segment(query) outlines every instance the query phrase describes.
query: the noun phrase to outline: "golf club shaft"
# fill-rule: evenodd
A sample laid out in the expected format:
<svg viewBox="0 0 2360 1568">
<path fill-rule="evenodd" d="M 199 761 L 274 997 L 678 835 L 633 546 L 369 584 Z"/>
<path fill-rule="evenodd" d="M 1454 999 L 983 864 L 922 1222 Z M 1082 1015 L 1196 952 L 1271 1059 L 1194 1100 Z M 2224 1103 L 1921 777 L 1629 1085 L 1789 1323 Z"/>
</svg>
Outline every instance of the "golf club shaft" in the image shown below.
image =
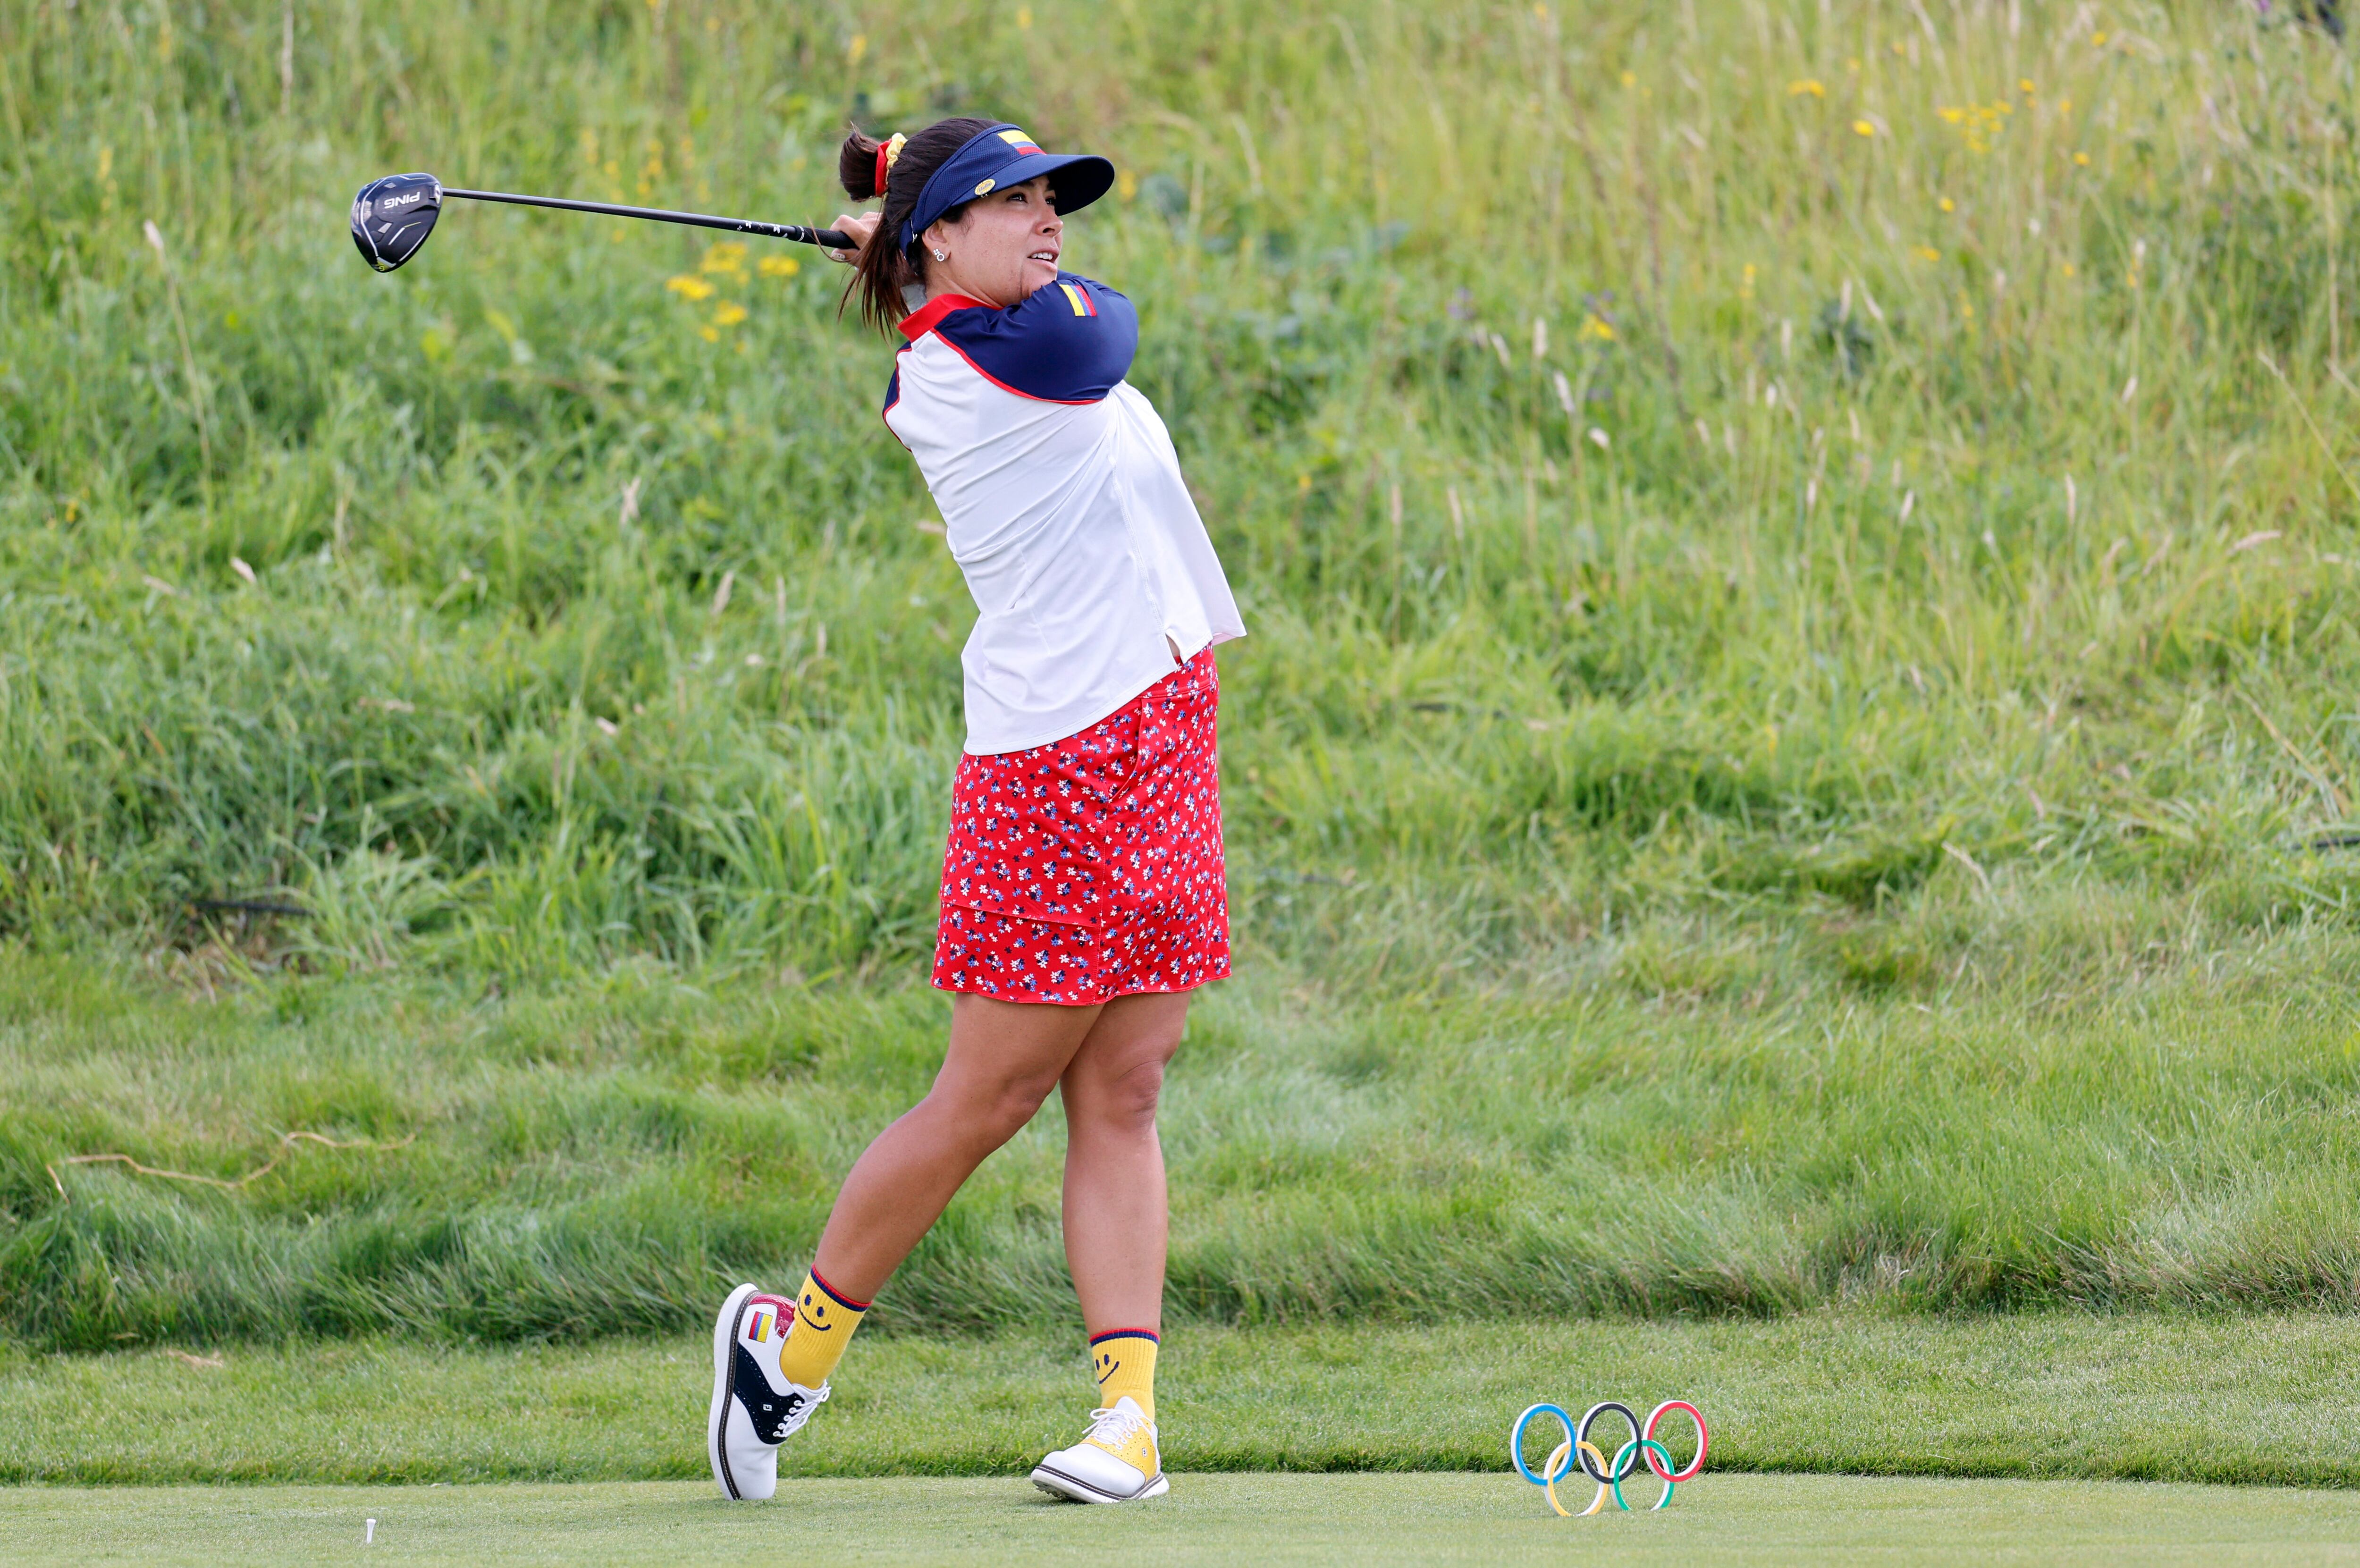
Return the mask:
<svg viewBox="0 0 2360 1568">
<path fill-rule="evenodd" d="M 802 225 L 589 202 L 443 187 L 442 196 L 556 209 L 711 228 L 760 236 L 835 249 L 857 248 L 851 237 L 838 231 Z"/>
</svg>

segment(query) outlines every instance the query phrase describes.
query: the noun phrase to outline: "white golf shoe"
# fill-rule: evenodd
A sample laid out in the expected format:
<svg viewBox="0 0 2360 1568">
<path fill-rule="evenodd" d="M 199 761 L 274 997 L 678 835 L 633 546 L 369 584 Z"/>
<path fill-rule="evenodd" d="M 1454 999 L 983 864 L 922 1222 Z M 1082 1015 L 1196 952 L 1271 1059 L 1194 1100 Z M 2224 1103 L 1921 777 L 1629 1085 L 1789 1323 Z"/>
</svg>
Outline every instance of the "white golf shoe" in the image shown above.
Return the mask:
<svg viewBox="0 0 2360 1568">
<path fill-rule="evenodd" d="M 1048 1454 L 1032 1473 L 1032 1481 L 1043 1490 L 1076 1502 L 1104 1504 L 1143 1500 L 1168 1493 L 1168 1479 L 1161 1470 L 1157 1428 L 1130 1397 L 1124 1396 L 1111 1408 L 1094 1410 L 1090 1427 L 1079 1444 Z"/>
<path fill-rule="evenodd" d="M 708 1424 L 708 1447 L 714 1475 L 724 1496 L 734 1500 L 766 1500 L 775 1493 L 777 1446 L 803 1427 L 817 1406 L 830 1397 L 826 1384 L 814 1390 L 788 1381 L 780 1373 L 780 1353 L 795 1317 L 792 1299 L 762 1293 L 748 1283 L 732 1291 L 716 1318 L 714 1338 L 715 1379 Z"/>
</svg>

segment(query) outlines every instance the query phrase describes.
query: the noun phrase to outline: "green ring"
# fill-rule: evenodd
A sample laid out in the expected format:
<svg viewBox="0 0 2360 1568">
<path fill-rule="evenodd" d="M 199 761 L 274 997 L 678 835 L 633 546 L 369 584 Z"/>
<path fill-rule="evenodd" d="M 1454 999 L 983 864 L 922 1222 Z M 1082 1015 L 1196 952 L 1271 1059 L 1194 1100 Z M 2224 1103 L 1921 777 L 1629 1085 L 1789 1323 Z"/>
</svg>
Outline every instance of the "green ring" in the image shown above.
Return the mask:
<svg viewBox="0 0 2360 1568">
<path fill-rule="evenodd" d="M 1644 1450 L 1652 1448 L 1662 1458 L 1666 1473 L 1677 1469 L 1667 1450 L 1654 1439 L 1633 1439 L 1619 1450 L 1608 1468 L 1613 1478 L 1611 1484 L 1615 1501 L 1622 1511 L 1632 1511 L 1621 1492 L 1620 1480 L 1624 1474 L 1623 1464 L 1626 1454 L 1634 1458 L 1643 1457 Z M 1648 1511 L 1660 1511 L 1671 1502 L 1676 1483 L 1666 1480 L 1664 1493 Z"/>
</svg>

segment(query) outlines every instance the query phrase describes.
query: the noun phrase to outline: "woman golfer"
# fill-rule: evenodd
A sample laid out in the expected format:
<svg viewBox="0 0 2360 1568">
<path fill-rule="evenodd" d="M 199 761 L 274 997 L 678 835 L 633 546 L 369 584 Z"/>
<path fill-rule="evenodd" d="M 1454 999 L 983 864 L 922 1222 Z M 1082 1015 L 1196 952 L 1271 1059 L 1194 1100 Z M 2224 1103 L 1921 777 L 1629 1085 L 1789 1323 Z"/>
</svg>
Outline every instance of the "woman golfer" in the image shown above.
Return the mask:
<svg viewBox="0 0 2360 1568">
<path fill-rule="evenodd" d="M 1137 347 L 1137 316 L 1123 294 L 1061 269 L 1063 215 L 1103 195 L 1114 173 L 1102 157 L 1047 154 L 1016 126 L 956 117 L 880 145 L 856 133 L 841 151 L 842 183 L 854 198 L 883 197 L 881 213 L 836 221 L 861 245 L 852 262 L 863 318 L 904 338 L 884 400 L 884 422 L 918 461 L 979 613 L 962 655 L 967 740 L 955 776 L 933 981 L 954 995 L 946 1058 L 928 1094 L 868 1146 L 840 1189 L 802 1290 L 790 1299 L 741 1285 L 720 1309 L 708 1450 L 718 1486 L 732 1499 L 772 1496 L 778 1445 L 808 1420 L 870 1301 L 979 1164 L 1030 1121 L 1053 1088 L 1061 1093 L 1068 1127 L 1062 1222 L 1100 1393 L 1083 1440 L 1042 1460 L 1032 1480 L 1079 1502 L 1113 1503 L 1164 1495 L 1153 1393 L 1167 1240 L 1166 1183 L 1154 1118 L 1163 1075 L 1180 1041 L 1191 990 L 1230 972 L 1215 741 L 1215 643 L 1244 634 L 1240 616 L 1158 414 L 1124 378 Z"/>
</svg>

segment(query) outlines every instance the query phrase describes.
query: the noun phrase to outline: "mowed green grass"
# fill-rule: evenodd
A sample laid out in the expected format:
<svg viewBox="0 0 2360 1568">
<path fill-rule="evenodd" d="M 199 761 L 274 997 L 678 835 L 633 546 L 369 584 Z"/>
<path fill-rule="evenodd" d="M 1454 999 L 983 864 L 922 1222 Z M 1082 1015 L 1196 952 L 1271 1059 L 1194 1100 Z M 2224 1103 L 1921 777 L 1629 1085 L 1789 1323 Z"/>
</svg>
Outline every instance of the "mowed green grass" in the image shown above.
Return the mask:
<svg viewBox="0 0 2360 1568">
<path fill-rule="evenodd" d="M 1762 1321 L 1513 1323 L 1175 1332 L 1158 1376 L 1166 1463 L 1174 1471 L 1505 1471 L 1507 1435 L 1518 1410 L 1546 1399 L 1574 1412 L 1612 1398 L 1645 1411 L 1666 1398 L 1688 1398 L 1708 1413 L 1712 1471 L 2230 1482 L 2320 1487 L 2360 1487 L 2360 1319 L 2315 1315 L 2103 1318 L 2052 1313 L 1937 1319 L 1827 1312 Z M 688 1479 L 708 1475 L 702 1431 L 710 1384 L 709 1340 L 608 1340 L 520 1348 L 428 1347 L 385 1340 L 10 1358 L 0 1364 L 0 1482 L 65 1484 L 441 1483 Z M 783 1453 L 784 1473 L 803 1477 L 1022 1476 L 1046 1450 L 1073 1441 L 1095 1399 L 1077 1334 L 1011 1333 L 989 1339 L 864 1336 L 846 1361 L 826 1409 Z M 1535 1464 L 1557 1435 L 1545 1420 L 1527 1440 Z M 1684 1463 L 1693 1436 L 1676 1418 L 1666 1440 Z"/>
<path fill-rule="evenodd" d="M 2360 1560 L 2360 1495 L 2170 1485 L 1710 1475 L 1680 1491 L 1667 1511 L 1590 1519 L 1555 1519 L 1531 1486 L 1501 1475 L 1179 1475 L 1169 1497 L 1129 1509 L 1087 1508 L 1049 1501 L 1020 1479 L 788 1480 L 769 1505 L 728 1505 L 686 1482 L 385 1490 L 378 1488 L 0 1490 L 0 1532 L 13 1562 L 278 1564 L 399 1562 L 585 1564 L 736 1563 L 790 1554 L 850 1563 L 1096 1564 L 1133 1557 L 1167 1564 L 1361 1562 L 1652 1563 L 1990 1563 L 2124 1564 L 2338 1563 Z"/>
</svg>

